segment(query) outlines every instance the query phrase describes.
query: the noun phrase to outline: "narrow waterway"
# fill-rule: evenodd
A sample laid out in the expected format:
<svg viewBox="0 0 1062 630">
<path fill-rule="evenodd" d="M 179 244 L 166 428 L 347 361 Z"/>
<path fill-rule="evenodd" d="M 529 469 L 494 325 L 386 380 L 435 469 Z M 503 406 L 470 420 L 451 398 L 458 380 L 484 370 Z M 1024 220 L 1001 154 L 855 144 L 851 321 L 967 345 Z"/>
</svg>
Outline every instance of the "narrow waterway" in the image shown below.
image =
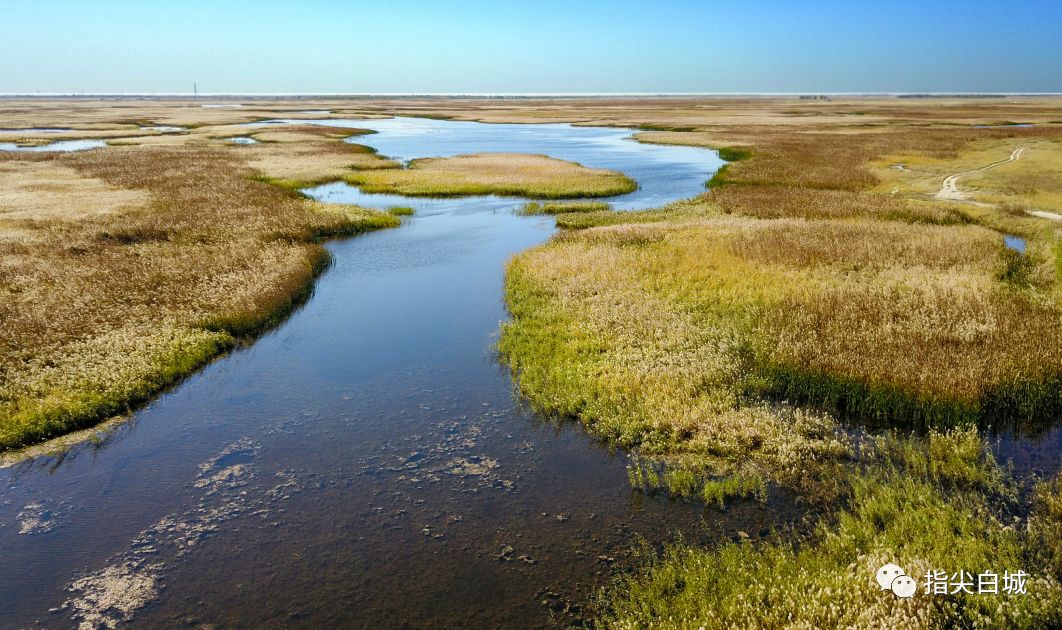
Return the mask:
<svg viewBox="0 0 1062 630">
<path fill-rule="evenodd" d="M 400 227 L 331 243 L 334 261 L 305 305 L 256 343 L 218 360 L 129 419 L 68 453 L 29 460 L 0 472 L 0 628 L 96 626 L 132 621 L 137 627 L 535 627 L 582 622 L 595 592 L 638 561 L 633 554 L 644 544 L 657 548 L 681 535 L 692 541 L 766 535 L 768 528 L 795 522 L 801 511 L 782 497 L 768 503 L 740 502 L 722 511 L 631 491 L 623 453 L 610 452 L 575 425 L 545 420 L 523 407 L 494 351 L 499 322 L 506 318 L 502 295 L 503 268 L 509 256 L 550 238 L 553 219 L 513 214 L 524 200 L 508 198 L 420 199 L 365 194 L 346 184 L 330 184 L 305 191 L 321 199 L 376 207 L 413 206 L 418 212 Z M 561 125 L 500 125 L 399 118 L 382 120 L 317 120 L 310 124 L 372 129 L 378 133 L 352 138 L 398 160 L 491 151 L 538 153 L 623 172 L 639 182 L 638 191 L 609 200 L 619 210 L 652 207 L 698 194 L 721 161 L 709 150 L 637 143 L 629 130 Z M 1060 430 L 1047 425 L 1032 438 L 1014 437 L 997 442 L 997 452 L 1039 470 L 1054 464 L 1039 455 L 1057 452 Z"/>
<path fill-rule="evenodd" d="M 506 317 L 501 294 L 504 263 L 512 254 L 546 240 L 553 231 L 552 220 L 514 215 L 522 199 L 486 198 L 401 201 L 419 211 L 401 227 L 332 243 L 335 264 L 320 278 L 313 297 L 285 323 L 250 346 L 215 362 L 101 438 L 61 456 L 41 457 L 0 471 L 0 627 L 95 625 L 131 619 L 139 627 L 194 626 L 532 627 L 584 619 L 588 600 L 610 577 L 634 564 L 631 554 L 643 541 L 659 546 L 681 532 L 692 539 L 753 533 L 798 513 L 756 504 L 737 506 L 725 514 L 630 490 L 622 453 L 611 453 L 573 425 L 549 422 L 523 408 L 493 350 L 500 321 Z M 623 171 L 639 182 L 639 191 L 613 200 L 619 208 L 647 207 L 698 194 L 720 161 L 708 150 L 640 144 L 629 139 L 630 131 L 551 125 L 500 125 L 397 119 L 320 123 L 374 128 L 380 133 L 357 138 L 398 159 L 498 150 L 537 153 Z M 332 200 L 387 207 L 392 198 L 367 198 L 348 186 L 334 185 L 310 192 Z"/>
</svg>

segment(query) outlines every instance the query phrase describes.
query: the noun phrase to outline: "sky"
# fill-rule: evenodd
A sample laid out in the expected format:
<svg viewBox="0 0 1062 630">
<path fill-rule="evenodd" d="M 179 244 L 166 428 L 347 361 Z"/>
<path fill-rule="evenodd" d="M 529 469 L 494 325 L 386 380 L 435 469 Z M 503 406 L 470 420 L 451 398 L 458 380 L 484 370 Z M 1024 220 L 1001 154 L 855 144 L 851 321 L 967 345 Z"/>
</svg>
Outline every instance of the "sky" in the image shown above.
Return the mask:
<svg viewBox="0 0 1062 630">
<path fill-rule="evenodd" d="M 651 1 L 543 0 L 519 2 L 448 0 L 254 2 L 217 0 L 156 3 L 140 1 L 0 0 L 3 34 L 0 38 L 0 93 L 190 93 L 195 83 L 200 93 L 632 93 L 923 92 L 1062 92 L 1062 3 L 1058 0 L 966 1 L 756 0 Z"/>
</svg>

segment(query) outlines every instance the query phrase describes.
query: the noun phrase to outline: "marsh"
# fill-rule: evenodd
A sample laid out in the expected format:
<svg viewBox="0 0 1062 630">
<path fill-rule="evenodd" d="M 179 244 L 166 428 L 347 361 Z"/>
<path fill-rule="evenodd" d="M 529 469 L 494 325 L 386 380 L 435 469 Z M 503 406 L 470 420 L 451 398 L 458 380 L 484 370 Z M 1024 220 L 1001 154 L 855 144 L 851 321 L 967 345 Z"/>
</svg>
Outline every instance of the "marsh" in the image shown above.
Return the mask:
<svg viewBox="0 0 1062 630">
<path fill-rule="evenodd" d="M 434 198 L 368 194 L 342 182 L 305 190 L 314 198 L 387 210 L 399 205 L 416 211 L 402 227 L 327 245 L 334 263 L 315 285 L 313 297 L 275 331 L 209 366 L 120 425 L 99 447 L 73 452 L 51 474 L 39 474 L 46 457 L 6 469 L 5 517 L 15 518 L 39 499 L 55 527 L 31 534 L 0 528 L 11 559 L 2 570 L 6 619 L 33 619 L 55 605 L 80 619 L 123 618 L 122 610 L 93 610 L 93 597 L 135 584 L 146 585 L 127 610 L 140 624 L 169 624 L 188 597 L 204 601 L 196 615 L 220 623 L 284 624 L 295 613 L 318 624 L 364 624 L 400 620 L 415 624 L 539 625 L 550 606 L 569 620 L 585 617 L 584 589 L 601 583 L 614 566 L 630 565 L 637 539 L 670 540 L 677 532 L 703 537 L 696 507 L 631 491 L 623 454 L 610 452 L 571 424 L 557 424 L 538 416 L 514 397 L 510 376 L 494 359 L 497 322 L 507 317 L 500 295 L 506 258 L 551 237 L 553 221 L 521 215 L 524 198 L 493 196 Z M 698 194 L 721 161 L 708 149 L 643 144 L 630 140 L 631 130 L 558 126 L 507 126 L 404 119 L 350 122 L 378 133 L 351 138 L 397 161 L 506 147 L 624 173 L 640 187 L 610 200 L 623 209 L 649 207 Z M 758 532 L 776 520 L 766 506 L 753 504 L 735 511 L 727 526 Z M 45 546 L 64 560 L 38 572 L 32 559 Z M 246 581 L 285 585 L 282 590 L 236 588 Z M 332 588 L 339 583 L 353 589 L 355 604 Z M 772 503 L 787 518 L 797 518 L 796 507 Z M 294 563 L 259 562 L 268 556 L 296 559 Z"/>
<path fill-rule="evenodd" d="M 91 152 L 3 154 L 1 205 L 8 300 L 3 404 L 18 410 L 4 435 L 18 445 L 125 412 L 57 454 L 47 443 L 5 470 L 0 536 L 10 559 L 0 571 L 4 617 L 31 623 L 47 611 L 86 623 L 308 625 L 368 624 L 538 626 L 557 621 L 621 626 L 672 619 L 753 623 L 735 592 L 786 592 L 777 576 L 804 575 L 817 586 L 815 599 L 791 597 L 755 612 L 756 618 L 848 625 L 906 618 L 901 606 L 858 606 L 876 594 L 859 587 L 869 530 L 898 522 L 922 532 L 913 543 L 891 526 L 880 553 L 977 564 L 989 557 L 1023 563 L 1046 576 L 1056 562 L 1059 429 L 1051 418 L 1051 368 L 1058 364 L 1054 223 L 989 201 L 1002 180 L 977 180 L 983 204 L 934 201 L 921 188 L 981 157 L 1035 140 L 1034 157 L 1007 166 L 1027 175 L 1028 188 L 999 190 L 1008 201 L 1050 200 L 1056 105 L 1029 98 L 1020 109 L 1036 126 L 978 129 L 954 121 L 1013 119 L 1009 103 L 909 103 L 887 99 L 807 105 L 788 100 L 621 99 L 519 102 L 402 99 L 301 104 L 247 102 L 237 109 L 138 102 L 134 118 L 187 129 L 165 134 L 118 121 L 107 107 L 72 110 L 49 103 L 0 121 L 18 130 L 62 123 L 109 144 Z M 638 188 L 612 197 L 528 200 L 512 189 L 465 197 L 439 196 L 408 165 L 459 163 L 461 186 L 520 175 L 516 156 L 533 155 L 535 187 L 557 174 L 622 174 Z M 1047 576 L 1033 595 L 998 609 L 916 610 L 919 619 L 1049 619 L 1060 591 Z M 963 536 L 932 536 L 927 528 L 939 520 Z M 366 192 L 358 181 L 386 182 L 386 192 Z M 469 169 L 464 156 L 490 156 Z M 732 590 L 711 586 L 722 575 Z"/>
</svg>

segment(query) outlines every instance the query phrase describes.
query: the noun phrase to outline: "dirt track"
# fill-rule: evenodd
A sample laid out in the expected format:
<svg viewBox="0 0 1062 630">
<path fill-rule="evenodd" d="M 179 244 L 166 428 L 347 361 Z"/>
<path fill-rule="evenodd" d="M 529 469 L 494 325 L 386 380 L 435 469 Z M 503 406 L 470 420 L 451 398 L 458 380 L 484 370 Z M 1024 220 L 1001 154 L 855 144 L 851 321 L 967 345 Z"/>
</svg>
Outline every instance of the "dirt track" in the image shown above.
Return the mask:
<svg viewBox="0 0 1062 630">
<path fill-rule="evenodd" d="M 966 194 L 957 188 L 957 183 L 960 178 L 970 174 L 986 171 L 1004 164 L 1015 161 L 1020 158 L 1026 147 L 1019 147 L 1012 152 L 1009 158 L 1002 160 L 974 169 L 951 175 L 945 178 L 940 189 L 935 196 L 937 199 L 958 201 L 963 201 L 967 200 Z"/>
</svg>

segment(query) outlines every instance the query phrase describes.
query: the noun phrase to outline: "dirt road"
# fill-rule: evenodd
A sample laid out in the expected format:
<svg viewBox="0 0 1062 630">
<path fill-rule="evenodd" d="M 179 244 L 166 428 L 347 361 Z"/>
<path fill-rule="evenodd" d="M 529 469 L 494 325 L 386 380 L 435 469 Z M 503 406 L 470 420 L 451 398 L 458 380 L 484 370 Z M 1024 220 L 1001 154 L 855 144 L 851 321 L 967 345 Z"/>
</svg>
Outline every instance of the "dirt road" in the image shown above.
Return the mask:
<svg viewBox="0 0 1062 630">
<path fill-rule="evenodd" d="M 1002 160 L 974 169 L 951 175 L 945 178 L 941 188 L 935 195 L 937 199 L 957 201 L 963 201 L 967 199 L 966 194 L 957 187 L 957 183 L 960 178 L 970 174 L 986 171 L 1004 164 L 1015 161 L 1020 158 L 1026 147 L 1019 147 L 1013 151 L 1009 158 Z"/>
</svg>

